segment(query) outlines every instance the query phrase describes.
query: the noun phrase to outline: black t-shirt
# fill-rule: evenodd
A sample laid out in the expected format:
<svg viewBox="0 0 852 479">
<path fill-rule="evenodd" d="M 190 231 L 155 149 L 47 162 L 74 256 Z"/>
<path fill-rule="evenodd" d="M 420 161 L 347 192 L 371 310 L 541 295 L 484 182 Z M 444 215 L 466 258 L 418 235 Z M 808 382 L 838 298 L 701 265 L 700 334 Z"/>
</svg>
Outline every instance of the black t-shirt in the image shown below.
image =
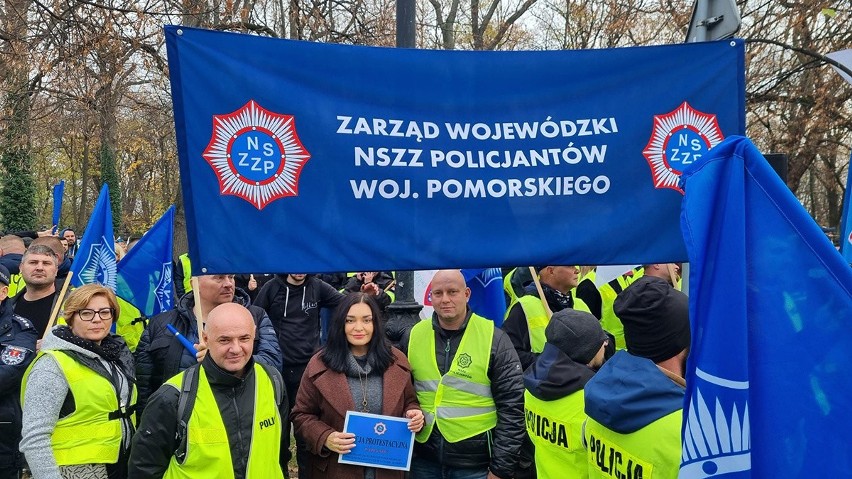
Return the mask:
<svg viewBox="0 0 852 479">
<path fill-rule="evenodd" d="M 34 301 L 27 301 L 22 295 L 16 300 L 14 312 L 19 315 L 31 321 L 39 332 L 39 338 L 44 335 L 50 316 L 54 298 L 57 293 L 55 292 L 45 297 Z"/>
</svg>

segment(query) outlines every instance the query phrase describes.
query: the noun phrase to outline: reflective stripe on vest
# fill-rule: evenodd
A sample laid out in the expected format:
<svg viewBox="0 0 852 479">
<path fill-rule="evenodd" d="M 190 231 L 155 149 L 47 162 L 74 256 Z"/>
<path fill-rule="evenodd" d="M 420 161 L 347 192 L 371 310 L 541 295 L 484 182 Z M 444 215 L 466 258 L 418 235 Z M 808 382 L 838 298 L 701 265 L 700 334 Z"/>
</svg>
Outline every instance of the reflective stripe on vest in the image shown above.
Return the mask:
<svg viewBox="0 0 852 479">
<path fill-rule="evenodd" d="M 50 350 L 41 352 L 26 371 L 22 385 L 22 399 L 25 392 L 30 371 L 41 356 L 48 354 L 55 360 L 61 369 L 68 384 L 76 408 L 72 413 L 58 420 L 51 436 L 51 446 L 58 466 L 89 464 L 113 464 L 117 462 L 122 441 L 121 418 L 109 419 L 109 415 L 119 409 L 116 391 L 111 382 L 102 376 L 61 351 Z M 136 403 L 136 388 L 132 384 L 131 406 Z"/>
<path fill-rule="evenodd" d="M 525 390 L 524 398 L 526 427 L 527 433 L 535 447 L 535 461 L 537 477 L 543 479 L 558 479 L 565 478 L 584 479 L 588 477 L 588 468 L 585 448 L 582 441 L 582 425 L 586 417 L 584 410 L 584 391 L 579 390 L 563 398 L 551 401 L 540 400 Z"/>
<path fill-rule="evenodd" d="M 491 391 L 491 384 L 487 374 L 489 364 L 494 331 L 494 323 L 472 313 L 448 372 L 442 377 L 437 365 L 435 334 L 431 321 L 421 321 L 412 328 L 408 348 L 416 392 L 426 420 L 423 429 L 415 436 L 418 442 L 425 442 L 436 424 L 442 436 L 449 442 L 454 443 L 485 432 L 493 428 L 497 422 L 496 408 Z"/>
<path fill-rule="evenodd" d="M 545 331 L 549 320 L 539 297 L 535 295 L 527 295 L 522 297 L 518 300 L 524 312 L 527 322 L 531 347 L 531 352 L 538 354 L 542 353 L 546 340 Z M 573 298 L 574 309 L 591 313 L 589 307 L 583 301 L 576 297 Z"/>
<path fill-rule="evenodd" d="M 682 410 L 677 410 L 632 433 L 622 434 L 614 432 L 590 418 L 586 420 L 585 433 L 587 448 L 587 463 L 590 478 L 677 479 L 679 471 L 682 451 L 681 444 L 681 432 Z"/>
<path fill-rule="evenodd" d="M 183 279 L 184 292 L 186 293 L 192 291 L 192 287 L 191 278 L 192 276 L 190 259 L 189 258 L 188 253 L 184 253 L 179 257 L 183 273 L 184 274 Z"/>
<path fill-rule="evenodd" d="M 230 445 L 222 417 L 203 367 L 201 367 L 195 401 L 187 428 L 186 456 L 183 464 L 179 464 L 173 455 L 163 479 L 177 478 L 234 479 L 234 473 Z M 250 449 L 245 478 L 249 479 L 284 478 L 278 461 L 281 441 L 281 420 L 275 398 L 274 385 L 260 364 L 254 364 L 255 381 L 253 426 Z M 182 372 L 165 382 L 180 391 L 184 373 Z"/>
</svg>

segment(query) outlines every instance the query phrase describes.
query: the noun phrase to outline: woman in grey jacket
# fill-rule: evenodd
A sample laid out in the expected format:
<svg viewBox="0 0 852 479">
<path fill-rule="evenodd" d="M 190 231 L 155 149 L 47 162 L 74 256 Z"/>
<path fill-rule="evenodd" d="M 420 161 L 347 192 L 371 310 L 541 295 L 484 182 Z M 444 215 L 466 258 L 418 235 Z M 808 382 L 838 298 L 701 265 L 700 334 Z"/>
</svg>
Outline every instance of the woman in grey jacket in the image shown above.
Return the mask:
<svg viewBox="0 0 852 479">
<path fill-rule="evenodd" d="M 119 313 L 117 301 L 112 291 L 100 285 L 91 284 L 72 291 L 65 303 L 64 316 L 68 325 L 57 326 L 45 337 L 40 353 L 25 376 L 22 387 L 23 407 L 23 427 L 21 447 L 35 479 L 101 479 L 126 478 L 129 445 L 134 429 L 131 419 L 136 398 L 132 354 L 122 338 L 109 332 Z"/>
</svg>

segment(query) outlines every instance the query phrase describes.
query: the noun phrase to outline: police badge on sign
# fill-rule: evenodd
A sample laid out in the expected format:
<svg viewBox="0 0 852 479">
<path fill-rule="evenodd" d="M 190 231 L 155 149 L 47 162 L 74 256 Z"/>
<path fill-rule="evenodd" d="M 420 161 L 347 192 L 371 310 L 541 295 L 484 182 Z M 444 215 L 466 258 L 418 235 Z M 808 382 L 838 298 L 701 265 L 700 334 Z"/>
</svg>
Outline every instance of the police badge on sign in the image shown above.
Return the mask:
<svg viewBox="0 0 852 479">
<path fill-rule="evenodd" d="M 220 194 L 238 196 L 260 210 L 273 201 L 285 197 L 298 195 L 298 180 L 303 166 L 310 158 L 310 154 L 303 146 L 296 132 L 294 116 L 269 112 L 251 99 L 245 106 L 231 113 L 223 115 L 214 115 L 212 138 L 202 155 L 212 168 L 218 179 Z"/>
<path fill-rule="evenodd" d="M 3 350 L 2 354 L 0 354 L 0 363 L 12 366 L 21 364 L 25 359 L 29 351 L 28 349 L 16 346 L 6 346 Z"/>
</svg>

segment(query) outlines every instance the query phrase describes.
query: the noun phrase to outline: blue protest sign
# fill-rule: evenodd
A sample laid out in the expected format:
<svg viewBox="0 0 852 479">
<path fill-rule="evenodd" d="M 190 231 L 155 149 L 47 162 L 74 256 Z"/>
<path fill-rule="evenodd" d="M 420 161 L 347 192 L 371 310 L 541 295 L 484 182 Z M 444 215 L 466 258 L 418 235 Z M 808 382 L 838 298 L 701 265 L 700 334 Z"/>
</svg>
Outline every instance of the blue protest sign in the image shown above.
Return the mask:
<svg viewBox="0 0 852 479">
<path fill-rule="evenodd" d="M 437 51 L 364 47 L 302 42 L 167 26 L 166 35 L 190 253 L 195 273 L 421 270 L 451 267 L 476 268 L 516 264 L 623 264 L 686 260 L 686 253 L 678 225 L 682 193 L 678 183 L 681 172 L 727 136 L 745 132 L 744 49 L 742 40 L 600 50 L 516 52 Z"/>
<path fill-rule="evenodd" d="M 353 433 L 355 437 L 355 447 L 348 453 L 339 456 L 339 462 L 347 464 L 398 470 L 409 470 L 414 444 L 414 433 L 408 429 L 408 419 L 395 417 L 347 411 L 343 432 Z"/>
</svg>

